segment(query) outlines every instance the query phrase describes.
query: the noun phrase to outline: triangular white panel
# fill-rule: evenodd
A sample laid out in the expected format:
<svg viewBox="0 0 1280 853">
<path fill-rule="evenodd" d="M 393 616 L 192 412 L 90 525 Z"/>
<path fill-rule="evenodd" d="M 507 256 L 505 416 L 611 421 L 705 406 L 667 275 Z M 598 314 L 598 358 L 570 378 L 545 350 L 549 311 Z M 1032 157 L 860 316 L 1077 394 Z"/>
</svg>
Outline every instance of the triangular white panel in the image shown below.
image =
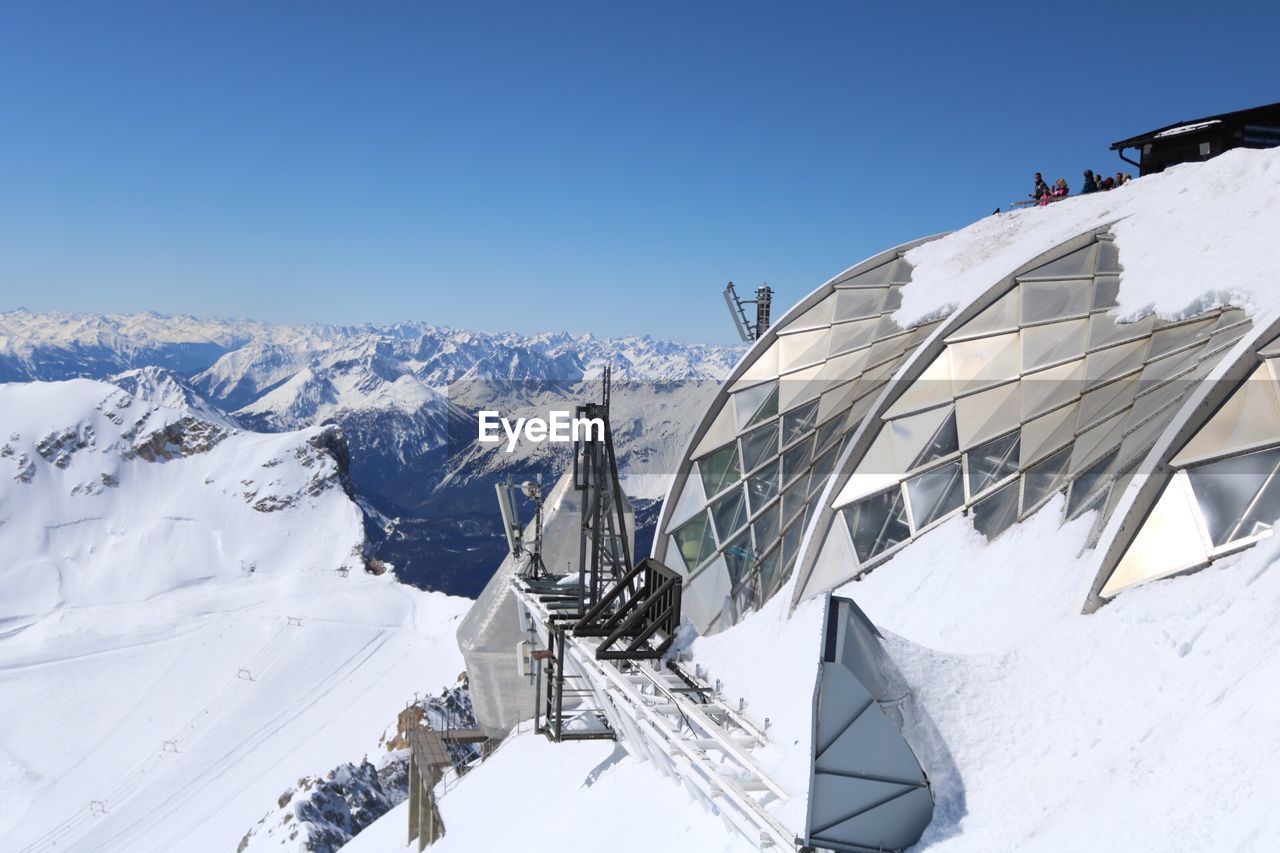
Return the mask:
<svg viewBox="0 0 1280 853">
<path fill-rule="evenodd" d="M 674 571 L 687 576 L 688 572 L 677 542 L 672 537 L 668 539 L 664 563 Z"/>
<path fill-rule="evenodd" d="M 827 356 L 830 332 L 826 328 L 779 337 L 779 352 L 778 369 L 781 374 L 824 361 Z"/>
<path fill-rule="evenodd" d="M 1113 239 L 1107 239 L 1100 237 L 1097 242 L 1097 256 L 1095 264 L 1095 269 L 1098 274 L 1112 274 L 1121 272 L 1122 270 L 1119 260 L 1118 246 Z"/>
<path fill-rule="evenodd" d="M 799 599 L 804 600 L 847 581 L 857 572 L 859 566 L 847 525 L 839 513 L 835 513 L 829 529 L 810 574 L 806 580 Z"/>
<path fill-rule="evenodd" d="M 830 330 L 829 355 L 835 356 L 869 346 L 873 342 L 879 323 L 878 317 L 833 325 Z"/>
<path fill-rule="evenodd" d="M 946 348 L 925 370 L 917 379 L 907 384 L 905 390 L 887 411 L 886 416 L 891 418 L 941 404 L 954 396 L 951 362 L 949 348 Z"/>
<path fill-rule="evenodd" d="M 858 463 L 854 472 L 842 488 L 833 503 L 833 507 L 837 508 L 880 490 L 897 482 L 900 474 L 890 443 L 888 427 L 882 427 L 868 451 Z"/>
<path fill-rule="evenodd" d="M 833 321 L 838 322 L 876 316 L 883 312 L 889 292 L 887 288 L 841 290 L 837 291 Z"/>
<path fill-rule="evenodd" d="M 1204 352 L 1207 342 L 1201 342 L 1186 349 L 1162 357 L 1156 360 L 1148 362 L 1142 373 L 1140 381 L 1143 388 L 1149 388 L 1156 384 L 1176 376 L 1193 367 Z"/>
<path fill-rule="evenodd" d="M 779 379 L 779 390 L 778 407 L 780 412 L 786 412 L 802 404 L 819 397 L 824 390 L 831 387 L 831 383 L 823 381 L 820 377 L 824 365 L 820 364 L 815 366 L 784 375 Z"/>
<path fill-rule="evenodd" d="M 806 330 L 829 327 L 832 322 L 836 300 L 836 293 L 831 293 L 800 316 L 786 325 L 785 330 L 779 329 L 778 334 L 787 334 Z"/>
<path fill-rule="evenodd" d="M 946 338 L 947 342 L 975 337 L 983 337 L 998 333 L 1016 331 L 1019 326 L 1019 288 L 1013 287 L 993 304 L 966 323 L 953 334 Z"/>
<path fill-rule="evenodd" d="M 1151 339 L 1143 339 L 1132 343 L 1122 344 L 1087 354 L 1085 362 L 1085 383 L 1087 387 L 1135 370 L 1143 364 Z"/>
<path fill-rule="evenodd" d="M 1141 387 L 1136 373 L 1088 391 L 1081 399 L 1080 422 L 1086 424 L 1100 421 L 1130 406 Z"/>
<path fill-rule="evenodd" d="M 1165 415 L 1153 417 L 1142 423 L 1136 417 L 1138 409 L 1136 404 L 1130 411 L 1128 429 L 1133 429 L 1122 441 L 1117 458 L 1117 469 L 1122 468 L 1135 459 L 1145 457 L 1157 439 L 1169 425 L 1169 417 Z M 1136 430 L 1131 426 L 1138 423 Z M 1140 403 L 1143 398 L 1138 398 Z"/>
<path fill-rule="evenodd" d="M 697 459 L 726 444 L 735 437 L 740 428 L 735 424 L 734 413 L 734 406 L 731 400 L 726 402 L 690 456 L 691 459 Z"/>
<path fill-rule="evenodd" d="M 1062 278 L 1083 277 L 1091 277 L 1095 271 L 1096 243 L 1092 243 L 1087 246 L 1048 263 L 1025 274 L 1025 278 L 1043 278 L 1058 277 Z"/>
<path fill-rule="evenodd" d="M 1074 436 L 1078 406 L 1078 402 L 1059 409 L 1024 424 L 1021 431 L 1020 454 L 1020 466 L 1024 469 L 1033 463 L 1047 456 L 1072 440 Z"/>
<path fill-rule="evenodd" d="M 1280 356 L 1280 336 L 1270 342 L 1265 346 L 1258 350 L 1258 355 L 1267 358 Z"/>
<path fill-rule="evenodd" d="M 1069 476 L 1074 476 L 1120 444 L 1124 428 L 1127 422 L 1127 413 L 1121 413 L 1099 423 L 1094 424 L 1078 435 L 1074 444 L 1068 469 Z"/>
<path fill-rule="evenodd" d="M 1207 338 L 1216 323 L 1216 316 L 1202 320 L 1183 324 L 1169 328 L 1156 330 L 1152 336 L 1152 342 L 1148 358 L 1154 358 L 1203 338 Z"/>
<path fill-rule="evenodd" d="M 1021 415 L 1024 422 L 1080 396 L 1083 383 L 1085 361 L 1080 360 L 1023 376 L 1021 380 Z"/>
<path fill-rule="evenodd" d="M 779 343 L 776 339 L 756 360 L 749 365 L 730 390 L 733 391 L 776 378 L 778 374 L 778 365 Z"/>
<path fill-rule="evenodd" d="M 1017 377 L 1020 371 L 1019 333 L 1012 333 L 947 345 L 951 356 L 953 383 L 956 392 L 961 393 Z"/>
<path fill-rule="evenodd" d="M 1022 371 L 1030 371 L 1042 366 L 1064 361 L 1078 359 L 1084 355 L 1087 343 L 1089 320 L 1081 318 L 1021 329 L 1022 359 Z"/>
<path fill-rule="evenodd" d="M 1019 402 L 1020 382 L 1013 382 L 956 399 L 956 423 L 959 445 L 962 450 L 971 448 L 988 439 L 1007 433 L 1019 425 L 1020 406 Z"/>
<path fill-rule="evenodd" d="M 686 580 L 682 589 L 681 605 L 682 613 L 689 618 L 700 633 L 705 632 L 720 613 L 726 597 L 730 594 L 731 582 L 723 555 L 718 555 L 691 580 Z"/>
<path fill-rule="evenodd" d="M 838 356 L 830 359 L 823 364 L 819 375 L 820 379 L 834 383 L 858 378 L 866 364 L 870 349 L 863 349 L 858 351 Z"/>
<path fill-rule="evenodd" d="M 895 258 L 869 270 L 863 272 L 847 280 L 841 284 L 863 286 L 882 285 L 887 284 L 894 279 L 894 275 L 897 259 Z"/>
<path fill-rule="evenodd" d="M 890 362 L 895 369 L 903 353 L 909 345 L 910 335 L 895 331 L 890 336 L 878 341 L 871 347 L 868 359 L 871 364 Z"/>
<path fill-rule="evenodd" d="M 1275 385 L 1266 366 L 1260 364 L 1212 417 L 1174 458 L 1173 465 L 1181 467 L 1198 460 L 1239 452 L 1269 443 L 1280 442 L 1280 402 L 1277 398 Z"/>
<path fill-rule="evenodd" d="M 1200 532 L 1200 523 L 1194 497 L 1185 472 L 1180 471 L 1175 474 L 1138 531 L 1134 539 L 1101 591 L 1102 597 L 1112 597 L 1121 590 L 1139 583 L 1207 563 L 1209 556 L 1204 538 Z"/>
<path fill-rule="evenodd" d="M 831 387 L 822 394 L 817 416 L 816 423 L 822 424 L 836 413 L 847 409 L 858 394 L 858 381 L 854 380 L 835 387 Z"/>
<path fill-rule="evenodd" d="M 665 530 L 669 534 L 703 509 L 707 503 L 701 477 L 697 476 L 696 468 L 691 466 L 690 475 L 686 478 Z"/>
<path fill-rule="evenodd" d="M 1092 309 L 1093 297 L 1093 282 L 1088 279 L 1026 282 L 1020 285 L 1021 293 L 1021 317 L 1023 325 L 1076 317 L 1084 317 Z"/>
<path fill-rule="evenodd" d="M 1093 349 L 1148 336 L 1154 328 L 1156 317 L 1152 314 L 1132 322 L 1122 323 L 1118 322 L 1112 313 L 1099 313 L 1091 315 L 1088 321 L 1090 325 L 1088 348 Z"/>
</svg>

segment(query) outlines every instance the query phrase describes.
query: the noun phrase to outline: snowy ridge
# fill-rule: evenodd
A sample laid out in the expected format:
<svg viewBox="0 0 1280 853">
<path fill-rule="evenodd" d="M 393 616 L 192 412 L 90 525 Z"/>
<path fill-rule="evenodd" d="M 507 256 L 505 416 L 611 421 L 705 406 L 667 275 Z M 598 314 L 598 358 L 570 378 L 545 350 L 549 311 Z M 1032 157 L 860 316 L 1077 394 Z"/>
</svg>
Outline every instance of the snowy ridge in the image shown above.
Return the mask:
<svg viewBox="0 0 1280 853">
<path fill-rule="evenodd" d="M 1262 262 L 1280 230 L 1280 152 L 1236 149 L 1203 163 L 1179 165 L 1106 192 L 1068 198 L 1044 208 L 1033 207 L 991 216 L 907 252 L 906 259 L 914 266 L 911 286 L 903 289 L 903 303 L 893 317 L 902 325 L 937 316 L 971 302 L 996 281 L 1049 249 L 1091 228 L 1110 226 L 1120 248 L 1123 271 L 1117 312 L 1128 320 L 1153 311 L 1172 320 L 1228 303 L 1245 308 L 1252 314 L 1271 314 L 1280 309 L 1280 291 L 1275 284 L 1275 265 Z"/>
<path fill-rule="evenodd" d="M 94 380 L 0 385 L 0 571 L 0 785 L 0 846 L 6 850 L 163 851 L 191 848 L 232 850 L 269 804 L 298 779 L 376 751 L 389 714 L 427 685 L 451 683 L 463 666 L 451 633 L 468 602 L 419 591 L 366 571 L 361 513 L 343 488 L 345 443 L 335 426 L 269 435 L 234 429 L 146 399 L 153 391 L 175 392 L 156 376 L 135 376 L 143 395 Z"/>
</svg>

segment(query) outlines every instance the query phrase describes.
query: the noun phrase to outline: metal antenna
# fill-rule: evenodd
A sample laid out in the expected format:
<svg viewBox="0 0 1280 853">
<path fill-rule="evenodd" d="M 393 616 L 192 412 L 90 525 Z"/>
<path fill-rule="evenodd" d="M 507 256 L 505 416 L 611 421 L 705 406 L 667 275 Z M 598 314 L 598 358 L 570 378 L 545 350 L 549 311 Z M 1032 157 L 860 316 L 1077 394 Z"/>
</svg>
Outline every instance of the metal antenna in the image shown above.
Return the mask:
<svg viewBox="0 0 1280 853">
<path fill-rule="evenodd" d="M 769 329 L 771 321 L 771 312 L 772 290 L 766 283 L 756 288 L 756 300 L 742 300 L 736 292 L 734 284 L 731 280 L 722 293 L 738 334 L 743 341 L 756 341 Z M 755 323 L 751 323 L 746 309 L 748 305 L 756 305 Z"/>
</svg>

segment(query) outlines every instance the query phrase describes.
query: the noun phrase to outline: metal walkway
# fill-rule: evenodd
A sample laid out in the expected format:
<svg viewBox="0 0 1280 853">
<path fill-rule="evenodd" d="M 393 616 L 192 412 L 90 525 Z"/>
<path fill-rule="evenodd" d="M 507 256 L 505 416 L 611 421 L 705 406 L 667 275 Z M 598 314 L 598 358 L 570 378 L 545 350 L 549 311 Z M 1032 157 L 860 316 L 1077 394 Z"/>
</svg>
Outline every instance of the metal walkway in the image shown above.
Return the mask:
<svg viewBox="0 0 1280 853">
<path fill-rule="evenodd" d="M 682 783 L 760 849 L 797 850 L 795 834 L 786 830 L 767 808 L 772 803 L 786 801 L 790 795 L 761 769 L 753 753 L 766 743 L 765 734 L 737 710 L 723 702 L 712 685 L 662 661 L 597 659 L 603 638 L 575 636 L 566 629 L 555 659 L 565 675 L 579 686 L 578 719 L 602 719 L 627 751 L 653 762 L 665 774 Z M 544 650 L 555 644 L 556 621 L 564 622 L 564 615 L 543 600 L 518 577 L 511 585 L 528 621 Z"/>
</svg>

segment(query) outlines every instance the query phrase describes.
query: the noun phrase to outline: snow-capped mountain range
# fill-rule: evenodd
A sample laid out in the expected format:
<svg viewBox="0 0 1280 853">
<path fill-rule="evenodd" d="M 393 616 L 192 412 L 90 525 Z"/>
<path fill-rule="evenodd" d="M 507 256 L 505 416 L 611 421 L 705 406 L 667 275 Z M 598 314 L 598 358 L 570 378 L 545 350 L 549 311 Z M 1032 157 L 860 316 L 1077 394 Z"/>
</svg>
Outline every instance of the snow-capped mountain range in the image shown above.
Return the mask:
<svg viewBox="0 0 1280 853">
<path fill-rule="evenodd" d="M 380 557 L 398 566 L 400 577 L 424 587 L 474 595 L 502 554 L 503 542 L 492 506 L 492 482 L 503 477 L 551 476 L 564 446 L 524 445 L 514 454 L 476 445 L 476 412 L 492 408 L 514 417 L 567 408 L 600 396 L 599 379 L 608 365 L 615 379 L 614 422 L 622 471 L 642 509 L 661 497 L 695 419 L 742 352 L 742 347 L 681 343 L 645 337 L 609 339 L 588 335 L 481 333 L 412 322 L 381 326 L 284 325 L 151 314 L 75 315 L 17 310 L 0 313 L 0 381 L 60 380 L 75 377 L 107 379 L 130 391 L 146 386 L 147 393 L 171 405 L 180 404 L 210 423 L 275 432 L 331 423 L 341 426 L 351 450 L 350 476 L 358 497 L 373 522 L 368 529 Z"/>
</svg>

